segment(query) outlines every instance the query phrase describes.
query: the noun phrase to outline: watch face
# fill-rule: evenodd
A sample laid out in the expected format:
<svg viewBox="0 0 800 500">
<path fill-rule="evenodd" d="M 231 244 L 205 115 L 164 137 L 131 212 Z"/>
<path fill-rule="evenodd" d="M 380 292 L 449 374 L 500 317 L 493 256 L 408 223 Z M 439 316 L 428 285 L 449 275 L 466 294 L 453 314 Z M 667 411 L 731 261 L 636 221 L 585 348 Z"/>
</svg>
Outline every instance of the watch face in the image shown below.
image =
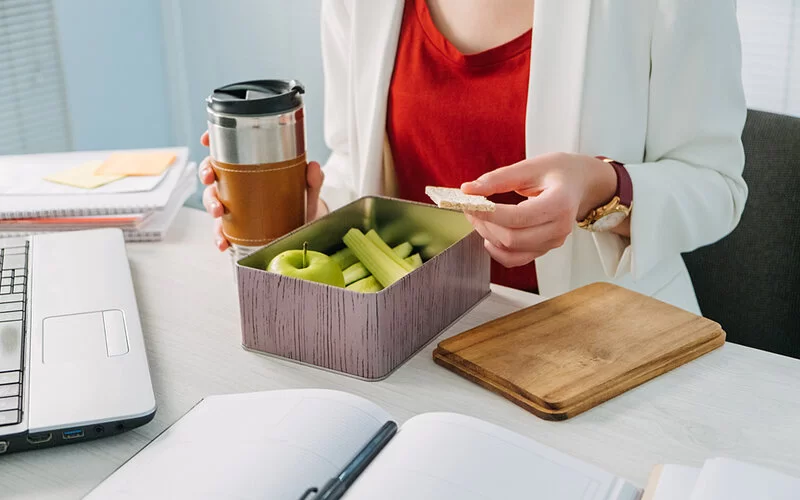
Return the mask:
<svg viewBox="0 0 800 500">
<path fill-rule="evenodd" d="M 592 225 L 592 231 L 601 232 L 609 231 L 610 230 L 617 226 L 625 220 L 627 214 L 620 212 L 613 212 L 595 221 Z"/>
</svg>

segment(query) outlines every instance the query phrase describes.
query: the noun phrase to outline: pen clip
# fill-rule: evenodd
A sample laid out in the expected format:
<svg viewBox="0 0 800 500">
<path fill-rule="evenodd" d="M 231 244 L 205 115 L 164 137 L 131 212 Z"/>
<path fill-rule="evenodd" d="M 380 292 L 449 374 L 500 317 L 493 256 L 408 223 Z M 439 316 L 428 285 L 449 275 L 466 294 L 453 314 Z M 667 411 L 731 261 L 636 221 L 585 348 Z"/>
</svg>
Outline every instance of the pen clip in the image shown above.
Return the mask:
<svg viewBox="0 0 800 500">
<path fill-rule="evenodd" d="M 316 487 L 309 487 L 305 492 L 299 499 L 300 500 L 309 500 L 315 497 L 317 496 L 315 494 L 314 497 L 312 497 L 308 496 L 316 493 L 320 490 Z"/>
</svg>

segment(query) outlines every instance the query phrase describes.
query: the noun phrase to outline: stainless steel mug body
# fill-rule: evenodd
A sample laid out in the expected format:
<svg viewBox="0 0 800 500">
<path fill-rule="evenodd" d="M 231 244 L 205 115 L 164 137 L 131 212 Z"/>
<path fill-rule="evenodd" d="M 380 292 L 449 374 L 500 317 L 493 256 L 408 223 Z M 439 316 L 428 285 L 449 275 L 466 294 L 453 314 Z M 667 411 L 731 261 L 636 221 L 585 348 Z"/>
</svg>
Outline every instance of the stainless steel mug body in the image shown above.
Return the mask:
<svg viewBox="0 0 800 500">
<path fill-rule="evenodd" d="M 306 142 L 304 121 L 303 86 L 297 81 L 264 80 L 239 83 L 216 89 L 207 100 L 207 116 L 211 161 L 217 180 L 220 200 L 224 207 L 223 230 L 236 260 L 304 224 L 306 220 Z"/>
</svg>

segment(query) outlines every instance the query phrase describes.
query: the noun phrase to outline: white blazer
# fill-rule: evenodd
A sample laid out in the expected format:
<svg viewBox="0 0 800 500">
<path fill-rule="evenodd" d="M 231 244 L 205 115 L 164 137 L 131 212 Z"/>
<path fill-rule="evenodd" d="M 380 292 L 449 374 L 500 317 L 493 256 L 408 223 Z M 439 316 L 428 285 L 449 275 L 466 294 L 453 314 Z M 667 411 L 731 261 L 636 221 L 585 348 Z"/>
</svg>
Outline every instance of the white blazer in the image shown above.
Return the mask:
<svg viewBox="0 0 800 500">
<path fill-rule="evenodd" d="M 634 193 L 630 240 L 614 234 L 592 234 L 576 227 L 564 245 L 535 260 L 541 295 L 553 296 L 592 282 L 607 280 L 698 313 L 698 304 L 681 254 L 725 237 L 738 223 L 748 194 L 742 175 L 744 160 L 741 135 L 746 113 L 741 77 L 741 52 L 734 0 L 537 0 L 535 5 L 529 93 L 527 105 L 526 148 L 528 157 L 555 151 L 607 156 L 625 163 L 632 179 Z M 388 94 L 403 11 L 404 0 L 322 0 L 322 43 L 325 78 L 325 139 L 332 153 L 324 168 L 323 199 L 332 210 L 363 195 L 381 194 L 383 184 L 383 149 Z"/>
</svg>

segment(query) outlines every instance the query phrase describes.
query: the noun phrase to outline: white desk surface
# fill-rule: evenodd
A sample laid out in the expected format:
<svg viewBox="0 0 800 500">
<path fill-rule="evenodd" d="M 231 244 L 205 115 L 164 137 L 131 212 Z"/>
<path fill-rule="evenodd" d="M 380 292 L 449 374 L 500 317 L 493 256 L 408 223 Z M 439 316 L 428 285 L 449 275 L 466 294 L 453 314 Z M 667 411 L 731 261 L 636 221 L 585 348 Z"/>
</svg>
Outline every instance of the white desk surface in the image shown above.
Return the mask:
<svg viewBox="0 0 800 500">
<path fill-rule="evenodd" d="M 431 358 L 434 342 L 383 382 L 366 382 L 245 351 L 241 348 L 237 300 L 230 257 L 214 250 L 210 219 L 199 211 L 183 209 L 165 242 L 128 244 L 128 251 L 142 319 L 158 406 L 155 421 L 122 436 L 44 450 L 0 456 L 0 498 L 80 498 L 202 398 L 213 394 L 309 387 L 339 389 L 366 397 L 381 405 L 402 421 L 416 414 L 431 411 L 457 411 L 499 424 L 643 485 L 652 467 L 660 463 L 701 464 L 706 457 L 725 456 L 747 460 L 800 476 L 800 361 L 730 344 L 566 422 L 544 422 L 511 403 L 435 365 Z M 449 336 L 537 301 L 537 296 L 499 288 L 443 335 Z"/>
</svg>

